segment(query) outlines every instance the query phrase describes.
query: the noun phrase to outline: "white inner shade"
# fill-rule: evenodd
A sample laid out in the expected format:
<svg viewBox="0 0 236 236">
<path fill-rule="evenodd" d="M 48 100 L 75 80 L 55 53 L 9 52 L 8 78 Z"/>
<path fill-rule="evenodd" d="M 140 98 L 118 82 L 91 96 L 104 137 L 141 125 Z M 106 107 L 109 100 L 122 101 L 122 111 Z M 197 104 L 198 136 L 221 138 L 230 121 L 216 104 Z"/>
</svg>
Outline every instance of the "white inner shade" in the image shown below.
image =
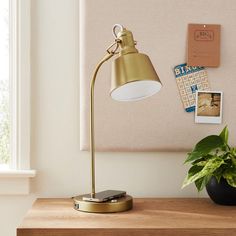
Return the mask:
<svg viewBox="0 0 236 236">
<path fill-rule="evenodd" d="M 162 86 L 160 82 L 151 80 L 144 80 L 140 81 L 135 81 L 127 83 L 124 85 L 117 88 L 111 92 L 111 96 L 114 100 L 121 101 L 135 101 L 140 100 L 147 97 L 151 96 L 158 92 L 161 88 Z"/>
</svg>

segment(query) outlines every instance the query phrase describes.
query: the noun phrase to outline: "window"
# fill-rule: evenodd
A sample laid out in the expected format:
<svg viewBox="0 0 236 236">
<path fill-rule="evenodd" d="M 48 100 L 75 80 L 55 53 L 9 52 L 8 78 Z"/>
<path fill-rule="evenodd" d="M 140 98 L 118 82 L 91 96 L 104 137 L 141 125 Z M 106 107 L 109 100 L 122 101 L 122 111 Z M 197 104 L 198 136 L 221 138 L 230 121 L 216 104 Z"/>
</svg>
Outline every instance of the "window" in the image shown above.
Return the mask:
<svg viewBox="0 0 236 236">
<path fill-rule="evenodd" d="M 0 194 L 25 194 L 29 192 L 29 178 L 35 176 L 35 171 L 30 170 L 30 0 L 0 0 Z"/>
</svg>

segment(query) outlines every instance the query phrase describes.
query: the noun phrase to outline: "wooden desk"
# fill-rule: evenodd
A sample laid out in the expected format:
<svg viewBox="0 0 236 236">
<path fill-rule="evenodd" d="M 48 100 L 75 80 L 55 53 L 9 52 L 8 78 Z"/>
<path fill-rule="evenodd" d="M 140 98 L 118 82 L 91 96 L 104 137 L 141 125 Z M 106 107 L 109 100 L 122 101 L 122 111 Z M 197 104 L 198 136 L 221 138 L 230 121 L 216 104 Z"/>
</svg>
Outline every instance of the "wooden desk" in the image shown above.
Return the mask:
<svg viewBox="0 0 236 236">
<path fill-rule="evenodd" d="M 121 213 L 105 214 L 95 214 L 79 212 L 73 209 L 73 203 L 71 199 L 38 199 L 30 210 L 17 230 L 17 236 L 81 236 L 79 235 L 88 236 L 96 235 L 99 236 L 160 236 L 236 236 L 236 207 L 230 207 L 217 205 L 213 203 L 208 199 L 164 199 L 135 199 L 133 210 Z"/>
</svg>

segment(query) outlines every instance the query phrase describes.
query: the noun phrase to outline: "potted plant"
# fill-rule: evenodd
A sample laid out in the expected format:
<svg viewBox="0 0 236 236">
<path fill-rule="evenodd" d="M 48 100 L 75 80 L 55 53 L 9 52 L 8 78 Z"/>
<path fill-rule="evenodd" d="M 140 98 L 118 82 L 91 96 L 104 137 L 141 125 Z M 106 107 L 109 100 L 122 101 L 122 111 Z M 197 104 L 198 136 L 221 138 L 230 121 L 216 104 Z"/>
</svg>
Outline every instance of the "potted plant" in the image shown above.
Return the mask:
<svg viewBox="0 0 236 236">
<path fill-rule="evenodd" d="M 230 147 L 228 143 L 228 134 L 229 134 L 227 126 L 226 126 L 219 135 L 211 135 L 206 137 L 197 143 L 193 150 L 189 153 L 184 163 L 190 163 L 191 167 L 188 172 L 183 184 L 182 188 L 194 182 L 199 192 L 205 187 L 210 197 L 215 203 L 225 205 L 236 205 L 236 148 Z"/>
</svg>

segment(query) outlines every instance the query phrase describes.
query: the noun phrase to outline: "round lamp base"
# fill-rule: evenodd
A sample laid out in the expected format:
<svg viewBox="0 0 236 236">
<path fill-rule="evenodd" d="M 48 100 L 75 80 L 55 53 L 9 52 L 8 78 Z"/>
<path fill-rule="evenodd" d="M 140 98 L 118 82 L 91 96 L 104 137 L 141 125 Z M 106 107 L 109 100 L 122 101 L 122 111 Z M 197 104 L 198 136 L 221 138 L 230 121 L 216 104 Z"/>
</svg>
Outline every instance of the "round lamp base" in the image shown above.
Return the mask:
<svg viewBox="0 0 236 236">
<path fill-rule="evenodd" d="M 123 197 L 117 199 L 99 203 L 95 202 L 85 201 L 83 199 L 84 194 L 79 196 L 73 197 L 74 202 L 74 206 L 76 210 L 85 212 L 96 213 L 110 213 L 126 211 L 132 209 L 133 203 L 133 199 L 131 196 L 127 195 Z"/>
</svg>

